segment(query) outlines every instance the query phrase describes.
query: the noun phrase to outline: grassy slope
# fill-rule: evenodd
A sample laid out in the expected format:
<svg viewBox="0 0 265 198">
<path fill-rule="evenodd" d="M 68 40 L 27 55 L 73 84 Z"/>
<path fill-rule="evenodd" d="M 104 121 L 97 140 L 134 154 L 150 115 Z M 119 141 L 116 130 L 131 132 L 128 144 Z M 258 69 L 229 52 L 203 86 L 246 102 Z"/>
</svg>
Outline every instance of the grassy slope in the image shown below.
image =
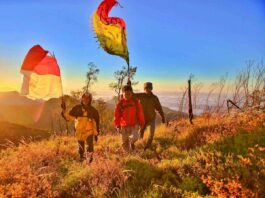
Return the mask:
<svg viewBox="0 0 265 198">
<path fill-rule="evenodd" d="M 51 134 L 48 131 L 44 130 L 37 129 L 25 127 L 17 124 L 13 124 L 8 122 L 2 121 L 0 121 L 0 149 L 4 147 L 2 146 L 7 143 L 17 145 L 21 140 L 26 141 L 30 139 L 33 140 L 39 140 L 50 137 Z"/>
<path fill-rule="evenodd" d="M 90 195 L 96 197 L 187 197 L 218 196 L 216 195 L 248 197 L 260 196 L 264 194 L 265 176 L 265 130 L 263 126 L 265 115 L 261 113 L 249 112 L 245 114 L 220 118 L 196 118 L 194 126 L 189 126 L 185 119 L 173 124 L 169 127 L 160 126 L 157 131 L 153 147 L 149 150 L 143 151 L 145 139 L 138 142 L 136 152 L 129 155 L 121 152 L 121 136 L 101 136 L 96 146 L 95 159 L 93 163 L 89 165 L 79 163 L 78 158 L 76 140 L 72 137 L 60 137 L 45 141 L 23 145 L 17 148 L 7 149 L 0 154 L 0 197 L 9 195 L 20 197 L 86 197 Z"/>
</svg>

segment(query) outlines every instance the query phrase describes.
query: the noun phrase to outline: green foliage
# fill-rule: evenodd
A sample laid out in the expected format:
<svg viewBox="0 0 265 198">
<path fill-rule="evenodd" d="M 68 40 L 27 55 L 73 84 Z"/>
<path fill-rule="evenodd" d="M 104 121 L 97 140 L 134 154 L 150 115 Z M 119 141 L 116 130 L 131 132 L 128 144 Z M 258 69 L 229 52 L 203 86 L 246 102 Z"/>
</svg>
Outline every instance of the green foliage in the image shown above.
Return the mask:
<svg viewBox="0 0 265 198">
<path fill-rule="evenodd" d="M 201 194 L 205 194 L 208 190 L 206 186 L 203 184 L 201 180 L 195 177 L 186 177 L 184 178 L 183 179 L 181 183 L 180 182 L 179 188 L 183 190 L 183 191 L 198 192 Z"/>
<path fill-rule="evenodd" d="M 143 191 L 143 190 L 148 188 L 152 183 L 152 181 L 157 180 L 155 179 L 160 179 L 162 175 L 162 171 L 155 167 L 140 159 L 134 158 L 130 159 L 126 162 L 126 169 L 131 171 L 132 172 L 131 177 L 128 181 L 126 185 L 130 192 L 136 195 Z"/>
<path fill-rule="evenodd" d="M 168 187 L 168 186 L 153 185 L 146 191 L 145 191 L 142 197 L 145 198 L 169 198 L 167 197 L 174 198 L 179 198 L 183 197 L 183 191 L 177 188 L 172 186 Z"/>
<path fill-rule="evenodd" d="M 193 174 L 202 179 L 204 183 L 208 186 L 212 193 L 216 195 L 230 196 L 234 194 L 241 196 L 249 196 L 251 197 L 257 195 L 259 196 L 265 193 L 263 187 L 265 183 L 265 150 L 264 146 L 259 145 L 259 143 L 264 145 L 264 141 L 265 129 L 260 129 L 250 133 L 242 131 L 238 134 L 215 143 L 212 145 L 208 145 L 194 153 L 191 157 L 195 163 L 191 166 L 193 169 Z"/>
<path fill-rule="evenodd" d="M 232 154 L 246 156 L 249 150 L 249 147 L 251 147 L 257 144 L 261 146 L 265 146 L 265 128 L 262 128 L 250 133 L 244 130 L 240 130 L 238 134 L 234 135 L 231 137 L 226 138 L 213 144 L 213 148 L 217 150 L 222 152 L 225 155 L 229 153 L 234 153 Z"/>
<path fill-rule="evenodd" d="M 238 119 L 224 120 L 217 119 L 207 124 L 194 120 L 195 126 L 185 126 L 185 121 L 176 126 L 183 129 L 177 131 L 175 126 L 169 127 L 161 126 L 157 128 L 153 146 L 149 149 L 142 151 L 146 142 L 146 138 L 137 142 L 135 153 L 122 153 L 121 144 L 121 137 L 117 135 L 107 135 L 101 136 L 95 146 L 94 162 L 88 165 L 78 162 L 77 142 L 73 137 L 60 137 L 35 143 L 24 144 L 17 148 L 11 148 L 1 152 L 0 157 L 0 196 L 6 197 L 10 196 L 17 197 L 90 197 L 145 198 L 192 197 L 190 198 L 215 196 L 230 197 L 262 197 L 265 193 L 264 187 L 265 183 L 265 128 L 254 130 L 246 128 L 244 130 L 237 130 L 249 125 L 243 125 Z M 97 108 L 105 114 L 105 102 L 99 101 Z M 248 123 L 254 123 L 247 116 Z M 254 122 L 260 123 L 261 119 Z"/>
<path fill-rule="evenodd" d="M 83 169 L 79 167 L 75 167 L 79 169 L 76 170 L 68 171 L 61 181 L 60 186 L 60 196 L 63 197 L 73 197 L 74 193 L 80 191 L 81 186 L 83 185 L 80 185 L 84 179 L 84 178 L 88 178 L 89 174 L 89 173 L 88 169 Z M 89 188 L 89 183 L 85 182 L 84 184 L 86 184 Z"/>
</svg>

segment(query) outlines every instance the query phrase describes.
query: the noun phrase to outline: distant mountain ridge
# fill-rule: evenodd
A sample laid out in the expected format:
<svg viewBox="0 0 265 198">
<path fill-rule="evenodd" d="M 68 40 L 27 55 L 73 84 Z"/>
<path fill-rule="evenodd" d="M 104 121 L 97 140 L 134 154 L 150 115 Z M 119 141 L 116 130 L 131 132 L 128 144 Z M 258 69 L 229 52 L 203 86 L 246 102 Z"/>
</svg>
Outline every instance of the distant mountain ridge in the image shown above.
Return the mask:
<svg viewBox="0 0 265 198">
<path fill-rule="evenodd" d="M 61 132 L 65 130 L 66 126 L 65 121 L 61 117 L 61 109 L 60 105 L 62 99 L 54 98 L 47 101 L 37 100 L 32 100 L 24 96 L 22 96 L 17 92 L 0 92 L 0 120 L 35 128 Z M 185 114 L 172 110 L 166 107 L 163 107 L 167 121 L 168 120 L 176 119 L 178 117 L 183 117 Z M 70 109 L 74 105 L 79 103 L 80 101 L 72 98 L 66 95 L 65 100 L 67 104 L 67 109 Z M 115 104 L 116 104 L 115 100 L 106 101 L 106 107 L 109 111 L 114 112 Z M 158 124 L 161 120 L 158 115 Z"/>
<path fill-rule="evenodd" d="M 44 101 L 36 100 L 31 100 L 24 96 L 22 96 L 17 92 L 0 92 L 0 110 L 1 108 L 0 115 L 0 120 L 8 121 L 9 122 L 28 126 L 33 122 L 35 121 L 36 117 L 36 116 L 41 105 L 43 105 Z"/>
<path fill-rule="evenodd" d="M 7 141 L 8 140 L 15 144 L 16 145 L 18 144 L 20 140 L 24 139 L 25 140 L 39 140 L 41 139 L 50 137 L 51 133 L 50 133 L 46 130 L 42 130 L 38 129 L 30 128 L 16 124 L 11 123 L 3 121 L 0 121 L 0 149 L 3 148 Z"/>
<path fill-rule="evenodd" d="M 0 105 L 30 105 L 37 104 L 41 102 L 40 100 L 32 100 L 26 97 L 21 95 L 16 91 L 12 91 L 10 92 L 0 92 Z"/>
</svg>

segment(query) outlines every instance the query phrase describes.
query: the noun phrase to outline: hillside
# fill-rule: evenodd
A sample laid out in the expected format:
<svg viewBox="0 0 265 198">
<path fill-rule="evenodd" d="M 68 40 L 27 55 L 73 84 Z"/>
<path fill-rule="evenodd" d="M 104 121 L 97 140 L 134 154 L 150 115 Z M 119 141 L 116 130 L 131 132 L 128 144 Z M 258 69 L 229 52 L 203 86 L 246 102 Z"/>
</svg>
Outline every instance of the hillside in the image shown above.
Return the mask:
<svg viewBox="0 0 265 198">
<path fill-rule="evenodd" d="M 0 121 L 0 149 L 5 147 L 6 144 L 10 145 L 17 145 L 20 143 L 18 142 L 24 141 L 39 140 L 50 137 L 51 134 L 48 131 L 25 127 L 20 125 L 9 123 L 4 121 Z"/>
<path fill-rule="evenodd" d="M 196 117 L 193 127 L 184 119 L 177 121 L 171 122 L 169 127 L 162 125 L 157 129 L 153 147 L 143 152 L 145 139 L 138 142 L 134 153 L 128 154 L 123 153 L 121 149 L 121 137 L 117 135 L 100 136 L 95 149 L 95 160 L 89 165 L 78 162 L 77 143 L 73 137 L 61 137 L 21 146 L 17 148 L 11 148 L 1 152 L 0 157 L 0 197 L 106 197 L 120 197 L 124 198 L 139 197 L 157 197 L 162 198 L 177 197 L 262 197 L 265 193 L 264 189 L 265 179 L 265 130 L 264 126 L 265 112 L 248 111 L 243 113 L 232 113 L 232 115 Z"/>
<path fill-rule="evenodd" d="M 40 113 L 42 109 L 44 104 L 43 101 L 37 101 L 31 100 L 23 96 L 20 96 L 18 92 L 0 92 L 0 110 L 1 108 L 0 116 L 1 120 L 9 122 L 26 126 L 29 126 L 36 122 L 39 119 Z"/>
<path fill-rule="evenodd" d="M 0 110 L 1 108 L 0 116 L 0 120 L 29 127 L 46 130 L 55 131 L 58 133 L 61 133 L 66 130 L 66 124 L 64 120 L 60 117 L 61 109 L 60 105 L 61 103 L 61 99 L 51 99 L 47 101 L 33 100 L 27 98 L 23 96 L 20 96 L 18 92 L 0 92 Z M 108 124 L 108 128 L 112 127 L 113 114 L 115 106 L 115 100 L 110 100 L 106 102 L 104 113 L 99 111 L 103 118 L 107 114 L 110 121 Z M 171 120 L 185 116 L 185 114 L 163 107 L 167 120 Z M 65 96 L 66 103 L 69 110 L 74 105 L 80 102 L 68 96 Z M 94 106 L 99 109 L 98 101 L 94 101 Z M 73 128 L 73 124 L 71 123 L 69 128 Z M 159 116 L 157 121 L 160 122 Z"/>
</svg>

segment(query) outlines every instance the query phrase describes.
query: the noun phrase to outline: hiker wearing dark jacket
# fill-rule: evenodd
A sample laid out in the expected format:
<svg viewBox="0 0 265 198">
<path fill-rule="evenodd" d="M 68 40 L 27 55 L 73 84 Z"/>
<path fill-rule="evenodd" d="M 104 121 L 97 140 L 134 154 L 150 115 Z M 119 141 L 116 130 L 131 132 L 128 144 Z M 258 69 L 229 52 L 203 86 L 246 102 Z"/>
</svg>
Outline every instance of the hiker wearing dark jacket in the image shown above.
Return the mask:
<svg viewBox="0 0 265 198">
<path fill-rule="evenodd" d="M 78 141 L 80 158 L 80 162 L 86 159 L 91 163 L 93 159 L 93 155 L 94 149 L 93 142 L 95 138 L 96 143 L 98 138 L 99 132 L 99 116 L 98 112 L 91 104 L 92 100 L 92 96 L 90 93 L 86 92 L 86 93 L 82 95 L 82 99 L 81 104 L 75 106 L 68 112 L 64 111 L 66 110 L 65 104 L 62 104 L 62 108 L 63 110 L 62 115 L 67 121 L 71 120 L 75 120 L 75 129 L 76 133 L 75 134 Z M 85 141 L 87 144 L 87 150 L 86 157 L 84 156 L 85 150 Z"/>
<path fill-rule="evenodd" d="M 150 126 L 150 131 L 147 143 L 145 147 L 145 149 L 149 148 L 151 146 L 153 139 L 155 131 L 155 125 L 156 115 L 156 111 L 160 114 L 162 121 L 162 123 L 165 123 L 165 118 L 163 110 L 159 100 L 157 96 L 152 93 L 153 87 L 152 83 L 150 82 L 146 82 L 144 85 L 144 87 L 145 93 L 135 93 L 134 96 L 135 98 L 139 99 L 142 105 L 144 114 L 145 122 L 145 124 L 143 128 L 141 129 L 140 134 L 141 138 L 143 138 L 144 134 L 145 129 L 146 131 L 147 126 Z"/>
<path fill-rule="evenodd" d="M 132 87 L 128 85 L 125 85 L 122 90 L 123 94 L 123 98 L 119 101 L 118 102 L 115 109 L 114 124 L 118 132 L 119 131 L 122 135 L 123 149 L 126 151 L 134 150 L 136 148 L 135 147 L 134 143 L 138 140 L 139 134 L 139 126 L 142 128 L 144 125 L 144 116 L 142 108 L 140 101 L 133 98 L 132 97 L 133 93 L 132 91 Z"/>
</svg>

